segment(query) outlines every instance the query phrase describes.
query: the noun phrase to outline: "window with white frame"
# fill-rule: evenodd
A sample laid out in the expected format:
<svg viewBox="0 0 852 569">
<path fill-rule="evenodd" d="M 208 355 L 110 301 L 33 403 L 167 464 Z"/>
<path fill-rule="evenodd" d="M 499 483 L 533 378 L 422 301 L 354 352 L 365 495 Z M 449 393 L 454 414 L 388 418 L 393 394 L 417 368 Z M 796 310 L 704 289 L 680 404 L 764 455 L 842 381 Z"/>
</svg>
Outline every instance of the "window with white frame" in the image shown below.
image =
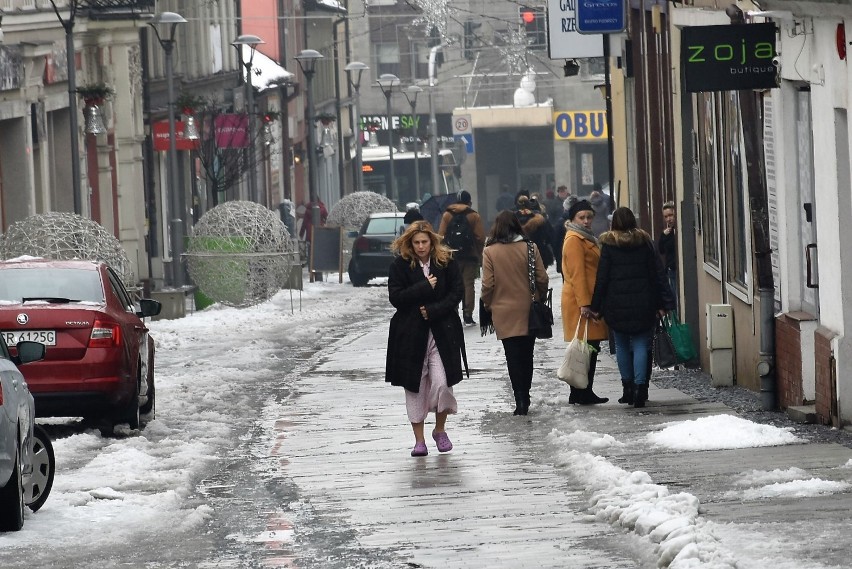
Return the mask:
<svg viewBox="0 0 852 569">
<path fill-rule="evenodd" d="M 411 42 L 411 61 L 412 79 L 428 79 L 428 66 L 430 50 L 431 48 L 424 42 Z"/>
<path fill-rule="evenodd" d="M 745 162 L 744 157 L 741 118 L 739 111 L 739 97 L 737 92 L 724 92 L 721 97 L 723 112 L 722 132 L 725 149 L 723 160 L 724 176 L 726 192 L 726 204 L 727 276 L 728 282 L 743 287 L 748 287 L 749 258 L 750 259 L 749 235 L 747 227 L 748 214 L 746 208 Z"/>
<path fill-rule="evenodd" d="M 400 74 L 400 52 L 398 44 L 384 43 L 375 44 L 375 58 L 376 62 L 377 76 L 388 73 L 396 75 Z"/>
<path fill-rule="evenodd" d="M 719 246 L 719 220 L 718 201 L 716 191 L 716 173 L 717 169 L 716 156 L 716 127 L 714 97 L 712 93 L 702 93 L 697 96 L 697 121 L 699 154 L 698 159 L 698 167 L 700 184 L 702 240 L 704 263 L 718 269 L 720 265 Z"/>
</svg>

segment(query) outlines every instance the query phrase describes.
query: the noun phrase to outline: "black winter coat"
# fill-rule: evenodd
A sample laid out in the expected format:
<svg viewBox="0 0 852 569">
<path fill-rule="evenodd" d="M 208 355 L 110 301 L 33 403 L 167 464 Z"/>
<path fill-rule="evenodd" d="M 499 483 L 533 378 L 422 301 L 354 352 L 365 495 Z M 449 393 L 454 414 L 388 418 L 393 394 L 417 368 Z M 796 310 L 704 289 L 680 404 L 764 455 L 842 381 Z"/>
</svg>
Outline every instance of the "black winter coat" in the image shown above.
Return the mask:
<svg viewBox="0 0 852 569">
<path fill-rule="evenodd" d="M 554 240 L 553 229 L 545 217 L 541 214 L 528 209 L 518 209 L 515 215 L 522 227 L 525 237 L 534 242 L 537 246 L 545 267 L 549 267 L 555 260 L 552 246 Z"/>
<path fill-rule="evenodd" d="M 464 287 L 460 271 L 456 262 L 451 260 L 446 267 L 439 267 L 432 263 L 430 270 L 437 278 L 436 287 L 432 289 L 418 262 L 413 269 L 407 260 L 397 256 L 391 265 L 388 284 L 389 300 L 396 309 L 390 323 L 386 362 L 386 376 L 385 381 L 414 393 L 418 393 L 427 346 L 428 334 L 431 330 L 445 370 L 448 386 L 453 386 L 463 379 L 462 360 L 466 361 L 464 369 L 468 374 L 465 351 L 463 326 L 458 314 L 458 306 L 464 294 Z M 424 320 L 419 310 L 420 306 L 425 306 L 428 314 L 428 320 Z"/>
<path fill-rule="evenodd" d="M 615 331 L 630 334 L 635 334 L 649 331 L 655 326 L 658 309 L 666 308 L 660 286 L 657 255 L 650 236 L 642 230 L 635 229 L 630 231 L 609 231 L 600 235 L 601 254 L 591 306 L 592 311 L 602 314 L 607 325 Z"/>
</svg>

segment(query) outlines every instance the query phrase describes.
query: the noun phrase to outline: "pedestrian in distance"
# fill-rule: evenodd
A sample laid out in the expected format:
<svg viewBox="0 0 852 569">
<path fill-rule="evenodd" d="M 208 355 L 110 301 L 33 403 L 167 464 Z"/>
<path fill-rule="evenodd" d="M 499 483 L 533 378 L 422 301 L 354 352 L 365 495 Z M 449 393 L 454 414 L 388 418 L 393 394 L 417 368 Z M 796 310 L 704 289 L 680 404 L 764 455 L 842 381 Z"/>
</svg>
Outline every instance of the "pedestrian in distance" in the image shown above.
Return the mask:
<svg viewBox="0 0 852 569">
<path fill-rule="evenodd" d="M 473 313 L 475 306 L 475 281 L 479 274 L 480 262 L 485 239 L 485 233 L 482 221 L 478 212 L 471 207 L 472 200 L 469 192 L 463 190 L 458 194 L 457 203 L 449 205 L 442 215 L 438 232 L 444 238 L 444 243 L 454 251 L 453 256 L 459 267 L 464 285 L 464 295 L 462 305 L 464 326 L 474 326 Z"/>
<path fill-rule="evenodd" d="M 313 217 L 314 201 L 309 201 L 305 206 L 305 210 L 303 215 L 303 219 L 300 231 L 299 236 L 309 243 L 312 241 Z M 326 206 L 321 200 L 317 200 L 316 204 L 319 211 L 319 216 L 320 226 L 324 226 L 328 216 L 328 212 Z"/>
<path fill-rule="evenodd" d="M 396 310 L 390 322 L 386 361 L 386 382 L 405 389 L 406 410 L 416 440 L 411 456 L 424 456 L 428 454 L 424 433 L 425 420 L 430 412 L 435 412 L 435 426 L 432 436 L 440 452 L 449 452 L 453 447 L 446 430 L 447 416 L 457 412 L 457 404 L 452 387 L 461 381 L 465 373 L 469 376 L 465 351 L 463 328 L 457 310 L 463 295 L 463 283 L 458 265 L 452 258 L 452 253 L 427 221 L 415 221 L 391 246 L 396 255 L 390 267 L 388 283 L 389 300 Z"/>
<path fill-rule="evenodd" d="M 675 207 L 674 202 L 670 201 L 663 204 L 662 211 L 665 226 L 658 239 L 658 250 L 663 260 L 663 264 L 667 280 L 675 299 L 675 310 L 677 306 L 678 276 L 677 241 L 677 225 Z"/>
<path fill-rule="evenodd" d="M 609 398 L 597 396 L 593 390 L 594 379 L 598 352 L 600 348 L 600 341 L 608 338 L 608 327 L 603 321 L 592 319 L 592 314 L 589 308 L 592 303 L 601 252 L 596 237 L 591 229 L 595 214 L 593 207 L 587 200 L 581 200 L 574 203 L 568 210 L 568 220 L 565 225 L 566 233 L 562 249 L 562 267 L 563 283 L 561 299 L 564 339 L 569 343 L 573 338 L 580 321 L 582 330 L 588 324 L 587 340 L 593 349 L 588 372 L 588 386 L 584 389 L 571 387 L 569 399 L 569 403 L 587 405 L 606 403 Z"/>
<path fill-rule="evenodd" d="M 548 220 L 555 229 L 558 228 L 559 220 L 564 212 L 563 207 L 563 200 L 568 196 L 567 186 L 562 185 L 558 187 L 556 192 L 550 190 L 546 193 L 546 197 L 543 203 Z"/>
<path fill-rule="evenodd" d="M 666 294 L 665 284 L 659 277 L 657 254 L 652 239 L 648 233 L 638 228 L 635 216 L 629 208 L 619 206 L 613 214 L 612 229 L 600 236 L 601 249 L 600 260 L 591 306 L 585 309 L 594 319 L 602 316 L 613 332 L 616 348 L 616 358 L 623 385 L 623 399 L 626 404 L 632 401 L 636 408 L 644 407 L 648 397 L 648 360 L 654 327 L 658 318 L 665 316 L 667 309 L 664 298 Z"/>
<path fill-rule="evenodd" d="M 403 218 L 403 222 L 398 231 L 399 235 L 402 235 L 409 225 L 415 221 L 424 220 L 423 216 L 419 209 L 419 204 L 416 202 L 410 202 L 406 204 L 406 212 Z"/>
<path fill-rule="evenodd" d="M 558 252 L 561 256 L 562 249 L 567 231 L 567 223 L 570 221 L 569 214 L 570 209 L 579 199 L 576 195 L 568 194 L 567 187 L 563 186 L 565 198 L 562 202 L 562 213 L 560 214 L 554 227 L 554 252 Z M 562 265 L 561 260 L 555 264 L 558 273 L 562 274 Z"/>
<path fill-rule="evenodd" d="M 515 196 L 509 191 L 509 186 L 504 184 L 501 189 L 501 193 L 496 201 L 495 208 L 498 213 L 504 210 L 513 210 L 515 202 Z"/>
<path fill-rule="evenodd" d="M 553 233 L 552 228 L 545 217 L 540 213 L 532 209 L 537 203 L 530 200 L 531 199 L 522 193 L 517 197 L 515 214 L 524 232 L 525 237 L 532 241 L 537 245 L 539 251 L 546 268 L 555 262 L 552 246 L 553 242 Z"/>
<path fill-rule="evenodd" d="M 523 230 L 513 212 L 505 210 L 498 214 L 489 235 L 483 254 L 483 272 L 481 288 L 481 297 L 484 307 L 491 311 L 494 330 L 498 339 L 503 343 L 508 371 L 516 404 L 514 415 L 527 415 L 530 404 L 530 392 L 533 375 L 533 357 L 535 337 L 529 334 L 528 323 L 531 301 L 530 290 L 528 241 L 524 236 Z M 543 299 L 548 290 L 548 276 L 537 247 L 533 243 L 535 262 L 535 294 L 537 299 Z"/>
<path fill-rule="evenodd" d="M 595 188 L 589 196 L 589 202 L 595 211 L 595 217 L 591 228 L 593 233 L 597 236 L 599 236 L 610 228 L 609 216 L 614 212 L 611 206 L 609 197 L 604 194 L 600 188 L 600 184 L 595 184 Z"/>
</svg>

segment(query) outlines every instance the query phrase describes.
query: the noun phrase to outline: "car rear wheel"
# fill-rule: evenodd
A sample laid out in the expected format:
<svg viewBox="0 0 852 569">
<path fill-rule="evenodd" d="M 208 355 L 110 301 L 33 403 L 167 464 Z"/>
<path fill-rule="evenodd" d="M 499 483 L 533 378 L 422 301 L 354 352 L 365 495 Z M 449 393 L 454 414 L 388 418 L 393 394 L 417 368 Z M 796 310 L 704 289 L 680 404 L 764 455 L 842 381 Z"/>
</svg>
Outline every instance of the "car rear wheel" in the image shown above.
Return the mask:
<svg viewBox="0 0 852 569">
<path fill-rule="evenodd" d="M 356 287 L 361 287 L 366 286 L 371 277 L 362 273 L 357 270 L 354 259 L 351 259 L 348 268 L 348 273 L 350 280 L 351 284 Z"/>
<path fill-rule="evenodd" d="M 154 377 L 154 366 L 153 355 L 152 355 L 148 366 L 147 389 L 147 401 L 141 406 L 140 411 L 141 414 L 146 416 L 146 422 L 155 419 L 156 403 L 156 395 Z"/>
<path fill-rule="evenodd" d="M 131 430 L 138 430 L 141 426 L 139 399 L 140 387 L 139 382 L 142 380 L 138 378 L 134 389 L 124 409 L 117 418 L 117 423 L 127 423 Z"/>
<path fill-rule="evenodd" d="M 33 456 L 33 474 L 24 481 L 24 503 L 34 512 L 38 511 L 47 499 L 53 484 L 55 472 L 55 456 L 51 441 L 45 429 L 37 424 L 34 431 Z"/>
<path fill-rule="evenodd" d="M 16 445 L 16 449 L 13 472 L 4 487 L 0 491 L 0 531 L 18 531 L 23 527 L 24 519 L 24 503 L 21 461 L 21 456 L 19 445 Z"/>
</svg>

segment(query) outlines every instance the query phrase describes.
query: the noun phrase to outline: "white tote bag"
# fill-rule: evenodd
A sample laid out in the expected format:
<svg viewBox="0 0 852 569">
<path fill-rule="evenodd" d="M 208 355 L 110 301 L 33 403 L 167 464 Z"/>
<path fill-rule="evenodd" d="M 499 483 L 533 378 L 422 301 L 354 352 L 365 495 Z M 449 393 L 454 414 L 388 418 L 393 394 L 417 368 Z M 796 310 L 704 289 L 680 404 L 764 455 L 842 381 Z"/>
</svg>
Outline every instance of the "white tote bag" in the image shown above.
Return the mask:
<svg viewBox="0 0 852 569">
<path fill-rule="evenodd" d="M 579 336 L 582 317 L 578 321 L 575 335 L 566 348 L 562 363 L 557 372 L 557 377 L 561 380 L 576 388 L 585 389 L 588 385 L 588 373 L 592 347 L 587 343 L 588 327 L 588 318 L 586 321 L 583 338 Z"/>
</svg>

